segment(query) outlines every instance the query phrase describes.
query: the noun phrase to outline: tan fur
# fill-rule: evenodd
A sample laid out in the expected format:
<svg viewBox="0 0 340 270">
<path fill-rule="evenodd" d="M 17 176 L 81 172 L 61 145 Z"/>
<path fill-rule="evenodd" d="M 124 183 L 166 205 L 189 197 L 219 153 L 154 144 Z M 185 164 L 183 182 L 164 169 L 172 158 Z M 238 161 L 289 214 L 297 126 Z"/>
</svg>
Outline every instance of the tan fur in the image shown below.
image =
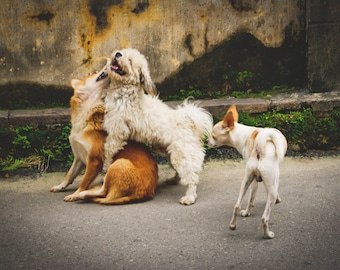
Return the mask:
<svg viewBox="0 0 340 270">
<path fill-rule="evenodd" d="M 97 187 L 92 190 L 84 191 L 79 194 L 79 198 L 82 199 L 92 198 L 94 202 L 102 204 L 121 204 L 152 199 L 154 196 L 158 181 L 158 171 L 157 164 L 146 146 L 140 143 L 134 142 L 129 142 L 122 151 L 121 151 L 115 156 L 113 164 L 109 168 L 104 180 L 102 187 Z"/>
<path fill-rule="evenodd" d="M 274 204 L 281 201 L 278 194 L 279 180 L 279 164 L 282 161 L 287 149 L 287 142 L 284 136 L 279 130 L 271 128 L 261 128 L 246 126 L 238 123 L 238 113 L 234 104 L 228 110 L 223 120 L 216 124 L 208 141 L 209 147 L 216 147 L 226 145 L 236 148 L 243 157 L 246 162 L 246 171 L 241 186 L 239 196 L 234 208 L 232 220 L 229 225 L 231 230 L 236 230 L 237 218 L 239 214 L 244 217 L 249 216 L 254 205 L 254 201 L 258 186 L 258 182 L 263 182 L 267 192 L 267 200 L 265 210 L 262 217 L 262 221 L 263 225 L 265 238 L 274 238 L 274 233 L 269 230 L 269 215 Z M 240 211 L 241 202 L 249 186 L 251 189 L 248 204 L 245 210 Z"/>
<path fill-rule="evenodd" d="M 85 173 L 81 181 L 79 188 L 72 194 L 65 197 L 63 201 L 74 201 L 79 199 L 81 192 L 86 190 L 102 170 L 104 153 L 104 143 L 108 133 L 103 129 L 104 107 L 103 102 L 101 98 L 102 90 L 107 87 L 109 81 L 108 77 L 97 80 L 105 68 L 99 73 L 95 74 L 86 77 L 81 80 L 71 80 L 71 84 L 74 89 L 74 94 L 71 98 L 70 102 L 71 108 L 71 120 L 72 126 L 71 133 L 69 138 L 74 156 L 74 160 L 72 165 L 63 181 L 58 185 L 51 188 L 51 192 L 59 192 L 66 189 L 80 173 L 86 167 Z M 157 164 L 151 155 L 149 150 L 145 145 L 133 142 L 129 142 L 124 149 L 119 152 L 114 158 L 115 162 L 110 167 L 104 181 L 105 193 L 101 193 L 101 197 L 108 197 L 103 199 L 93 199 L 95 202 L 108 204 L 123 203 L 138 200 L 144 200 L 153 198 L 158 181 L 158 173 Z"/>
</svg>

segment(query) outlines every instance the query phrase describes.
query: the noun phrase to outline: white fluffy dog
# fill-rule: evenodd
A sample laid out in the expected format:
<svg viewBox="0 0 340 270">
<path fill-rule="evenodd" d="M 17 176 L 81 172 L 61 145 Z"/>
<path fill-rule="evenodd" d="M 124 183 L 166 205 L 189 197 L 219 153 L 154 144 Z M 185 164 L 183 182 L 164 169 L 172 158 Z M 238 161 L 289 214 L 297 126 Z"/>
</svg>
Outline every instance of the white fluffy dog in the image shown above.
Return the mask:
<svg viewBox="0 0 340 270">
<path fill-rule="evenodd" d="M 176 109 L 172 109 L 164 103 L 156 96 L 157 92 L 155 86 L 150 77 L 147 60 L 140 52 L 134 49 L 124 49 L 113 52 L 111 63 L 107 69 L 111 82 L 105 94 L 105 108 L 104 127 L 108 133 L 104 147 L 105 151 L 104 171 L 109 167 L 115 154 L 126 145 L 128 139 L 151 144 L 164 148 L 169 155 L 171 164 L 176 171 L 176 175 L 172 180 L 187 186 L 186 194 L 179 200 L 182 205 L 189 205 L 194 203 L 197 197 L 196 191 L 199 180 L 199 173 L 202 169 L 205 153 L 202 142 L 205 136 L 210 136 L 213 124 L 212 116 L 207 111 L 193 103 L 186 101 Z"/>
</svg>

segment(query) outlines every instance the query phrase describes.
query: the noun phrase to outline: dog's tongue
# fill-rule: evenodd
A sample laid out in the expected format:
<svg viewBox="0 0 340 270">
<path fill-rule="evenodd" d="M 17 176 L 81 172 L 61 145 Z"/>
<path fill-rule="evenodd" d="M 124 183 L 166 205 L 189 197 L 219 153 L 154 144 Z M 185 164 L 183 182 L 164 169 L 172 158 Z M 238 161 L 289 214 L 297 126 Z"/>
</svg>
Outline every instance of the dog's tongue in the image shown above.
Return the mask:
<svg viewBox="0 0 340 270">
<path fill-rule="evenodd" d="M 111 65 L 111 69 L 114 70 L 118 70 L 120 68 L 116 65 Z"/>
</svg>

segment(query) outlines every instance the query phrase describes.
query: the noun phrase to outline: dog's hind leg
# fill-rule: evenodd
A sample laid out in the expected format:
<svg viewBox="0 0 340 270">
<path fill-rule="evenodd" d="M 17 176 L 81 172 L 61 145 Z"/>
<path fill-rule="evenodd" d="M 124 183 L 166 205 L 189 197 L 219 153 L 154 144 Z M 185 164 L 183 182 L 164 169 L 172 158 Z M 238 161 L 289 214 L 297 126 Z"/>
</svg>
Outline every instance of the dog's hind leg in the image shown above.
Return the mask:
<svg viewBox="0 0 340 270">
<path fill-rule="evenodd" d="M 270 239 L 274 238 L 275 234 L 271 231 L 269 229 L 269 218 L 271 211 L 271 210 L 279 198 L 278 192 L 279 174 L 279 167 L 272 171 L 274 172 L 267 175 L 269 176 L 263 177 L 263 182 L 267 193 L 267 197 L 266 204 L 264 212 L 262 216 L 262 220 L 264 232 L 264 237 Z"/>
<path fill-rule="evenodd" d="M 90 198 L 104 198 L 107 194 L 107 190 L 104 184 L 98 189 L 96 188 L 88 190 L 81 191 L 81 192 L 77 194 L 77 199 L 81 199 L 82 200 Z"/>
<path fill-rule="evenodd" d="M 232 218 L 229 224 L 229 228 L 232 230 L 235 230 L 237 225 L 237 218 L 239 214 L 242 200 L 247 191 L 247 190 L 254 179 L 253 170 L 247 168 L 244 177 L 243 181 L 242 181 L 240 190 L 238 198 L 236 203 L 234 207 Z"/>
<path fill-rule="evenodd" d="M 273 190 L 268 191 L 267 200 L 265 210 L 262 216 L 262 220 L 264 232 L 264 237 L 270 239 L 274 238 L 275 235 L 274 232 L 273 232 L 269 230 L 269 218 L 271 211 L 272 208 L 275 204 L 277 196 L 277 192 L 276 191 L 272 189 Z"/>
<path fill-rule="evenodd" d="M 68 185 L 72 184 L 74 180 L 80 173 L 85 167 L 85 165 L 79 158 L 75 157 L 74 159 L 71 167 L 67 173 L 63 181 L 58 185 L 54 186 L 49 190 L 52 192 L 59 192 L 65 190 Z"/>
<path fill-rule="evenodd" d="M 256 181 L 252 181 L 252 184 L 250 186 L 250 191 L 249 198 L 247 206 L 245 210 L 241 210 L 240 213 L 241 216 L 244 217 L 250 216 L 252 208 L 254 207 L 254 202 L 255 198 L 258 188 L 258 182 Z"/>
<path fill-rule="evenodd" d="M 103 198 L 93 198 L 91 199 L 93 202 L 105 205 L 119 205 L 131 203 L 136 202 L 145 201 L 151 198 L 142 197 L 142 198 L 132 195 L 130 196 L 126 196 L 117 198 L 113 198 L 115 199 L 109 197 Z"/>
</svg>

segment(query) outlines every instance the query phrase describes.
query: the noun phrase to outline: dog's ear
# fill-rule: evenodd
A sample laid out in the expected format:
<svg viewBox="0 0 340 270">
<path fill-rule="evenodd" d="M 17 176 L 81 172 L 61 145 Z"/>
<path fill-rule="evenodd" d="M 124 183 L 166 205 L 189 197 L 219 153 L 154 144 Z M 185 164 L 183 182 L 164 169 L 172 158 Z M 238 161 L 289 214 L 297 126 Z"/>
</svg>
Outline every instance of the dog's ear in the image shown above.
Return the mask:
<svg viewBox="0 0 340 270">
<path fill-rule="evenodd" d="M 153 82 L 149 73 L 149 70 L 144 68 L 141 68 L 140 71 L 140 81 L 143 86 L 144 86 L 144 90 L 150 95 L 152 96 L 156 96 L 157 94 L 157 90 L 155 85 Z"/>
<path fill-rule="evenodd" d="M 233 113 L 228 110 L 222 121 L 222 124 L 223 128 L 230 130 L 233 129 L 235 121 L 234 120 Z"/>
<path fill-rule="evenodd" d="M 239 118 L 238 112 L 236 108 L 236 105 L 234 104 L 232 104 L 229 108 L 227 112 L 227 113 L 230 112 L 231 112 L 234 120 L 234 122 L 238 122 Z"/>
<path fill-rule="evenodd" d="M 236 122 L 238 122 L 238 114 L 235 103 L 234 104 L 230 106 L 226 113 L 226 114 L 223 119 L 223 126 L 230 128 L 228 129 L 233 129 L 235 121 Z"/>
<path fill-rule="evenodd" d="M 72 79 L 70 82 L 73 89 L 76 89 L 79 85 L 81 81 L 81 80 L 76 79 Z"/>
</svg>

